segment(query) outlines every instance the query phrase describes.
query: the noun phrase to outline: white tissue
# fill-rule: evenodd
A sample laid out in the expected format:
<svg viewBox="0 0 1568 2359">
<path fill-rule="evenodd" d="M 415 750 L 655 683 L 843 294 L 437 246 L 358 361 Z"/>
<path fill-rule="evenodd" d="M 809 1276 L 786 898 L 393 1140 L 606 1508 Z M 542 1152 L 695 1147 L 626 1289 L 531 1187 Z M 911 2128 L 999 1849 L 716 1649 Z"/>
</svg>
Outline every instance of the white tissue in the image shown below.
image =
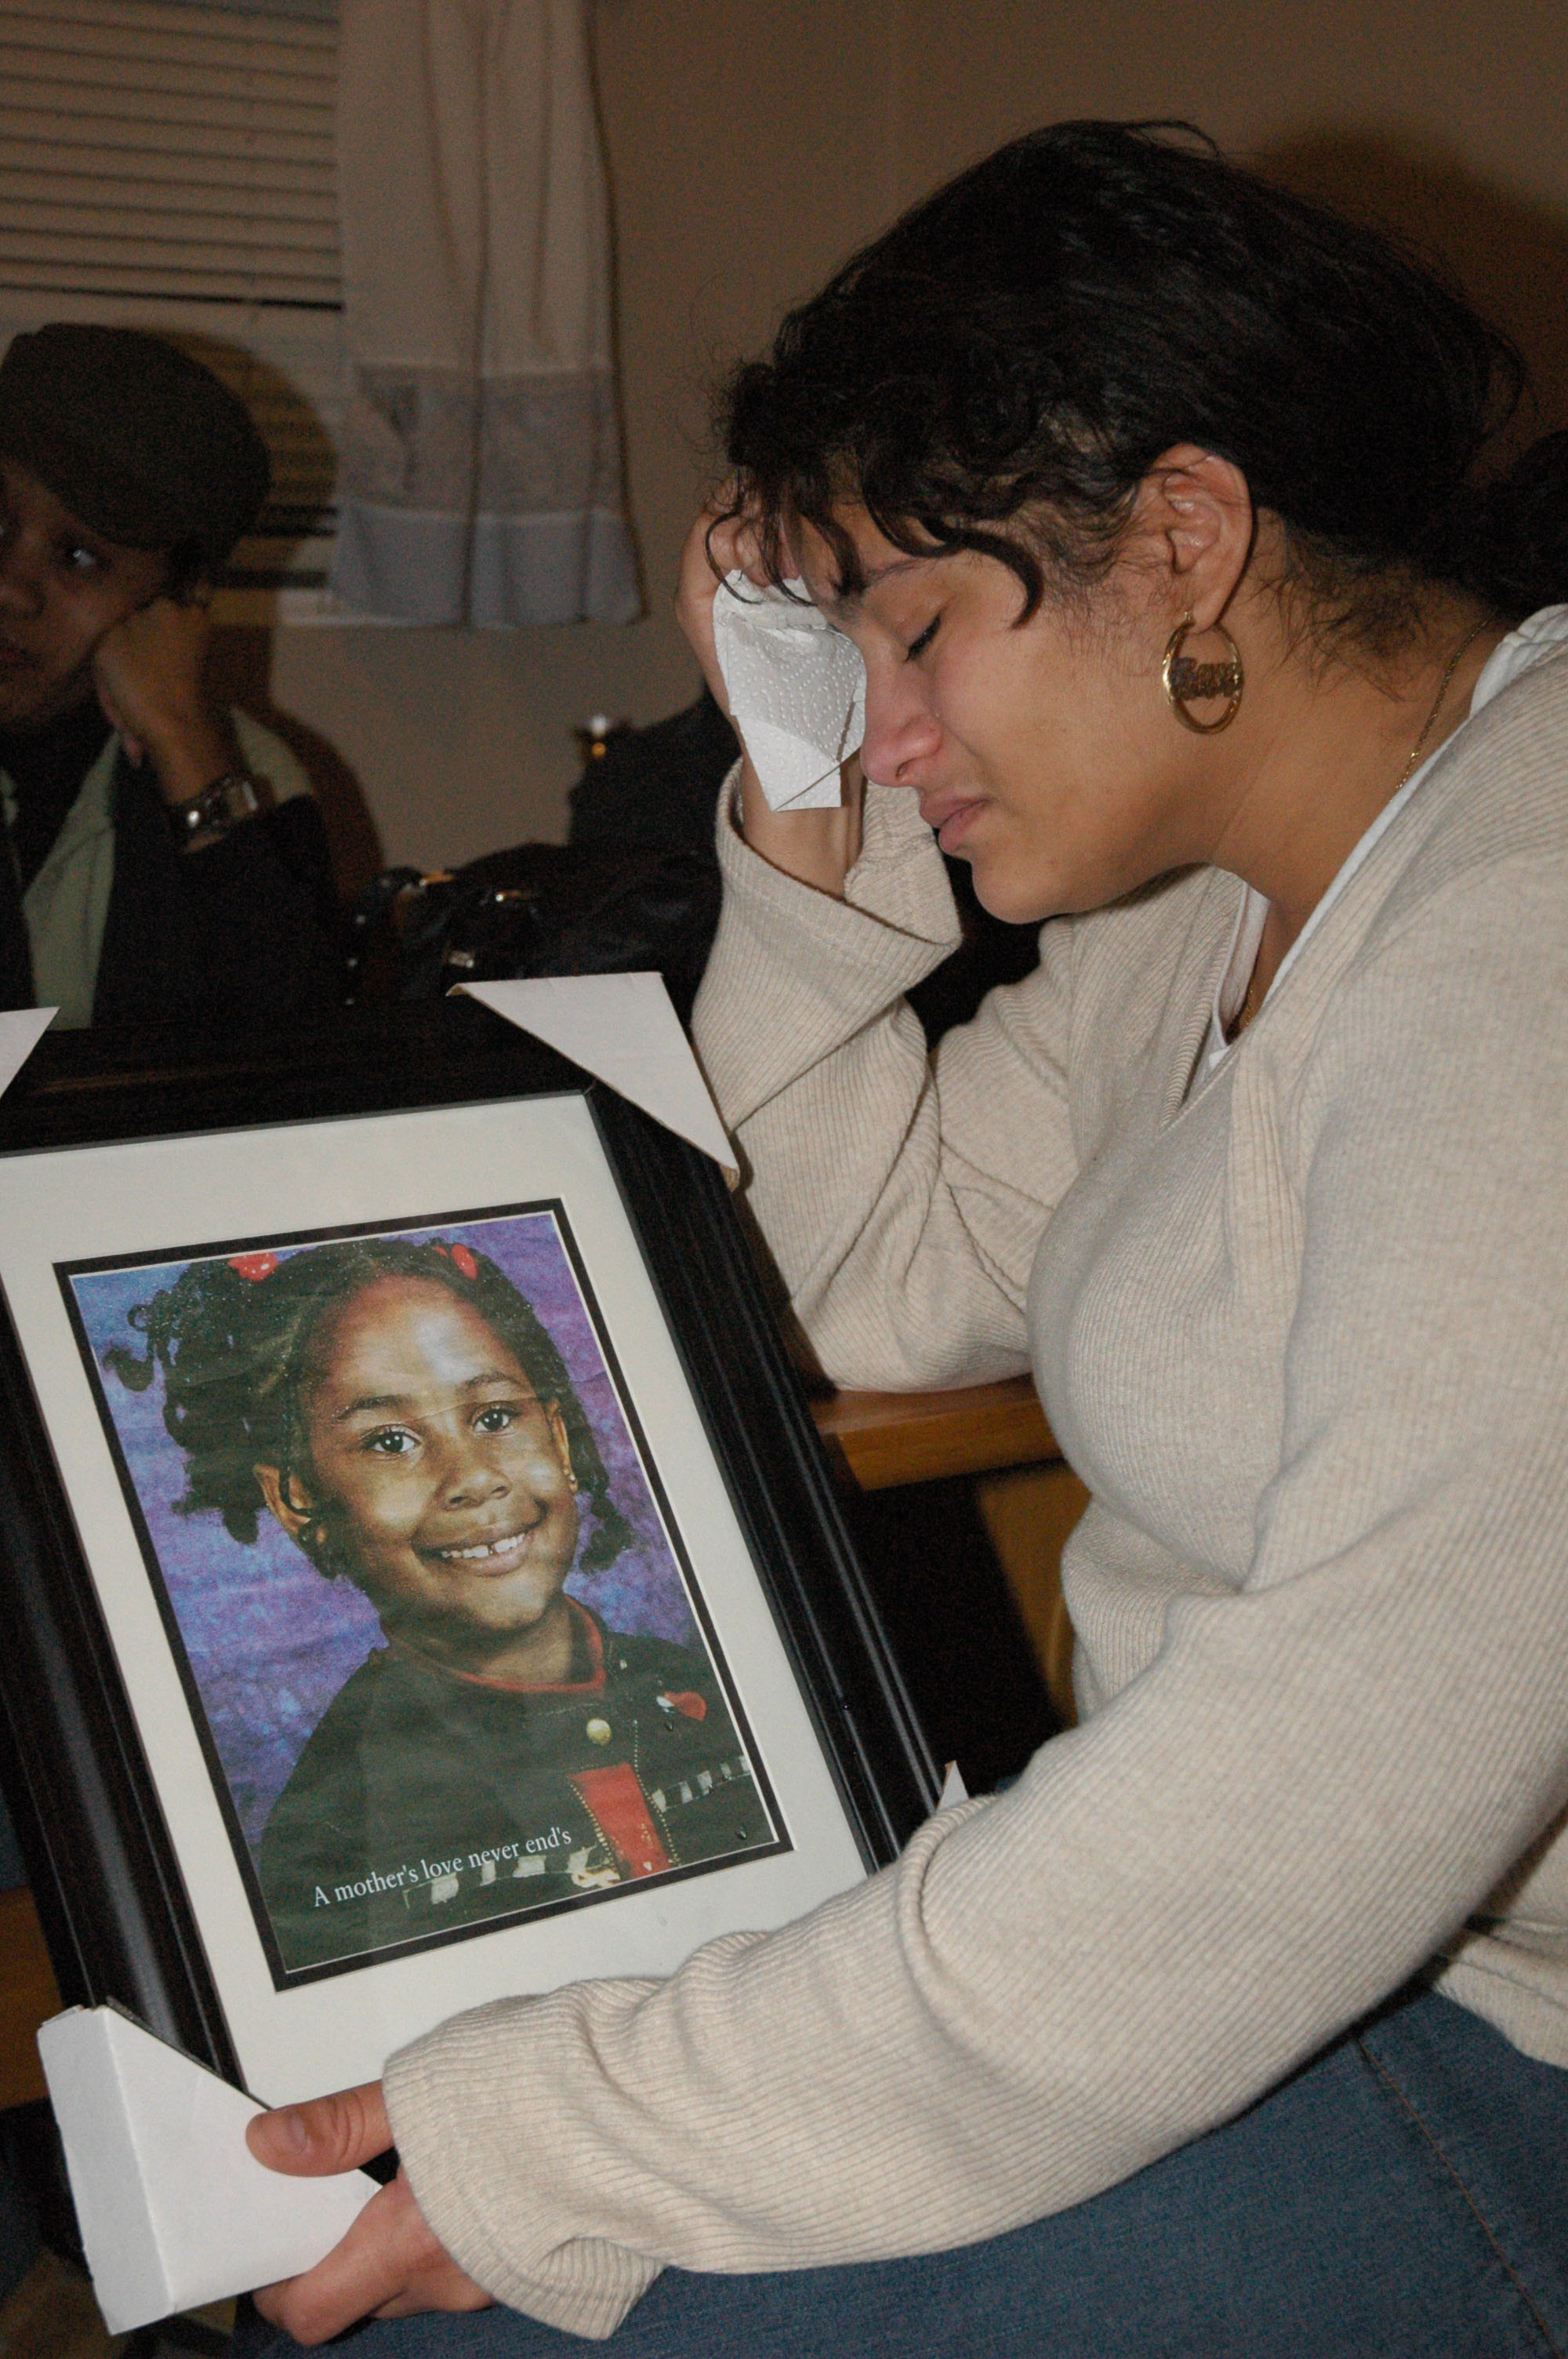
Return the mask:
<svg viewBox="0 0 1568 2359">
<path fill-rule="evenodd" d="M 658 973 L 632 972 L 625 973 L 514 979 L 454 986 L 457 992 L 474 997 L 506 1020 L 539 1038 L 718 1161 L 733 1187 L 740 1180 L 734 1154 L 702 1073 Z"/>
<path fill-rule="evenodd" d="M 309 2179 L 271 2172 L 250 2154 L 243 2127 L 263 2107 L 113 2006 L 68 2009 L 41 2026 L 37 2040 L 63 2145 L 77 2219 L 101 2311 L 112 2335 L 124 2334 L 182 2310 L 310 2269 L 335 2246 L 378 2190 L 361 2171 Z"/>
<path fill-rule="evenodd" d="M 840 803 L 839 765 L 859 748 L 864 734 L 865 673 L 860 652 L 809 600 L 802 581 L 786 584 L 793 596 L 773 588 L 757 589 L 738 570 L 726 576 L 713 607 L 716 648 L 732 713 L 771 809 L 780 810 L 835 808 Z"/>
<path fill-rule="evenodd" d="M 0 1013 L 0 1094 L 4 1093 L 29 1057 L 59 1009 L 51 1006 L 44 1008 L 29 1008 Z"/>
</svg>

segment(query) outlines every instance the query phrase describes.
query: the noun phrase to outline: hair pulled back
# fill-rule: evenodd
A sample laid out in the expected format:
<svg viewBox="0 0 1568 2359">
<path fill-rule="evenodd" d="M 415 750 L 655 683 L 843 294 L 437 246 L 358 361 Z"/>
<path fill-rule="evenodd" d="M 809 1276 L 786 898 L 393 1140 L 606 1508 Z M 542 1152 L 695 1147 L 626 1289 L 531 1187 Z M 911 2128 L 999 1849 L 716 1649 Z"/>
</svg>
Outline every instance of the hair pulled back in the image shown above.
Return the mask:
<svg viewBox="0 0 1568 2359">
<path fill-rule="evenodd" d="M 492 1259 L 464 1245 L 371 1237 L 308 1247 L 280 1261 L 266 1254 L 192 1262 L 173 1285 L 129 1310 L 126 1323 L 147 1339 L 146 1357 L 119 1343 L 105 1352 L 104 1362 L 131 1390 L 145 1391 L 158 1366 L 165 1375 L 164 1426 L 187 1457 L 188 1488 L 176 1506 L 184 1516 L 216 1510 L 234 1540 L 254 1543 L 264 1502 L 254 1469 L 259 1462 L 314 1484 L 302 1395 L 320 1373 L 319 1343 L 337 1312 L 366 1286 L 391 1276 L 436 1283 L 472 1308 L 514 1355 L 543 1403 L 556 1402 L 564 1424 L 573 1472 L 595 1515 L 596 1527 L 580 1558 L 580 1570 L 595 1572 L 611 1563 L 632 1535 L 610 1494 L 607 1470 L 560 1353 L 528 1301 Z M 340 1542 L 311 1555 L 325 1574 L 350 1570 Z"/>
<path fill-rule="evenodd" d="M 1046 591 L 1080 594 L 1108 571 L 1137 486 L 1163 451 L 1188 440 L 1233 462 L 1287 531 L 1289 579 L 1303 591 L 1315 629 L 1379 640 L 1404 631 L 1421 584 L 1451 583 L 1509 616 L 1568 594 L 1568 433 L 1539 443 L 1508 479 L 1479 487 L 1476 462 L 1519 403 L 1524 367 L 1513 347 L 1433 275 L 1373 234 L 1240 170 L 1186 125 L 1070 122 L 1026 135 L 954 180 L 849 261 L 814 299 L 786 316 L 769 359 L 741 365 L 723 396 L 721 423 L 741 506 L 760 516 L 765 563 L 781 578 L 783 527 L 798 516 L 825 535 L 846 592 L 861 589 L 860 565 L 833 511 L 846 498 L 862 503 L 889 541 L 915 554 L 977 549 L 1011 566 L 1033 612 Z"/>
</svg>

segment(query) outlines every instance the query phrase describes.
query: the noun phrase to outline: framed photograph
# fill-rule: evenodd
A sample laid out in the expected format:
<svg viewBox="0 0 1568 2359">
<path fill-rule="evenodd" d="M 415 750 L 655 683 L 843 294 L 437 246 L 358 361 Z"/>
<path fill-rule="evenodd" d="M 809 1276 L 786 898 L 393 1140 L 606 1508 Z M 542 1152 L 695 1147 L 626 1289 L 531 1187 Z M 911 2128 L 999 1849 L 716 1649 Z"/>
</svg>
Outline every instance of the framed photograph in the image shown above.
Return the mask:
<svg viewBox="0 0 1568 2359">
<path fill-rule="evenodd" d="M 891 1661 L 721 1172 L 697 1150 L 470 1002 L 358 1016 L 328 1033 L 263 1049 L 176 1049 L 131 1068 L 101 1036 L 48 1038 L 0 1108 L 0 1573 L 15 1639 L 0 1660 L 0 1692 L 33 1887 L 67 2001 L 115 2000 L 271 2104 L 375 2075 L 392 2049 L 462 2006 L 589 1974 L 665 1973 L 713 1934 L 784 1923 L 887 1862 L 935 1799 L 935 1769 Z"/>
</svg>

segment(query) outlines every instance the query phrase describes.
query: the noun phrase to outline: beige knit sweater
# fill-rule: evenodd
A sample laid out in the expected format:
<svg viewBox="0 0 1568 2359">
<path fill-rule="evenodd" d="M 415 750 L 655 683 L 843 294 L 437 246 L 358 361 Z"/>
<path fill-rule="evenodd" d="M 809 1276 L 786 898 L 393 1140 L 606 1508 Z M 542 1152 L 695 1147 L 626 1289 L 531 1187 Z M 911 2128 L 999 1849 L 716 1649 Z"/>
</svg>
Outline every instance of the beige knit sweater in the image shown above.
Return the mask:
<svg viewBox="0 0 1568 2359">
<path fill-rule="evenodd" d="M 1459 734 L 1327 914 L 1232 1055 L 1188 1094 L 1241 889 L 1220 873 L 1193 873 L 1114 909 L 1046 927 L 1039 974 L 1001 993 L 928 1064 L 902 993 L 955 938 L 944 875 L 910 797 L 875 793 L 848 905 L 788 881 L 730 838 L 724 923 L 700 1014 L 702 1052 L 752 1169 L 752 1200 L 826 1365 L 845 1379 L 892 1386 L 975 1380 L 1033 1362 L 1053 1427 L 1095 1496 L 1066 1563 L 1084 1724 L 1046 1745 L 1015 1789 L 932 1820 L 895 1867 L 782 1932 L 716 1941 L 665 1984 L 599 1983 L 476 2010 L 404 2050 L 386 2075 L 395 2136 L 429 2221 L 464 2267 L 504 2300 L 586 2335 L 607 2333 L 661 2264 L 754 2271 L 972 2241 L 1083 2199 L 1238 2111 L 1440 1952 L 1443 1987 L 1537 2056 L 1568 2064 L 1568 658 L 1515 682 Z"/>
</svg>

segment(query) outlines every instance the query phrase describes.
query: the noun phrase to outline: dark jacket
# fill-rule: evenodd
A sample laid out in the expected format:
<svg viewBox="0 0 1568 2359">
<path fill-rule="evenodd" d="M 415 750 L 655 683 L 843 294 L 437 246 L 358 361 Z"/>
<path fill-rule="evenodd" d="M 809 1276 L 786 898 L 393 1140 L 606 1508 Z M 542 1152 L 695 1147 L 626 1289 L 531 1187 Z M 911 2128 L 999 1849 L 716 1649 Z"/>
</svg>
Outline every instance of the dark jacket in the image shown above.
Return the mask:
<svg viewBox="0 0 1568 2359">
<path fill-rule="evenodd" d="M 134 768 L 122 752 L 114 777 L 114 872 L 93 998 L 94 1024 L 243 1022 L 292 1016 L 331 1005 L 339 995 L 334 886 L 321 817 L 311 797 L 299 795 L 237 827 L 222 842 L 188 855 L 175 842 L 151 773 Z M 0 1006 L 36 1004 L 25 919 L 11 863 L 0 855 Z"/>
<path fill-rule="evenodd" d="M 395 1644 L 373 1651 L 337 1693 L 306 1745 L 263 1833 L 259 1855 L 261 1885 L 286 1973 L 576 1900 L 622 1884 L 745 1851 L 775 1848 L 775 1837 L 730 1717 L 703 1655 L 656 1638 L 613 1633 L 578 1605 L 578 1658 L 570 1682 L 556 1688 L 509 1687 L 455 1676 Z"/>
</svg>

